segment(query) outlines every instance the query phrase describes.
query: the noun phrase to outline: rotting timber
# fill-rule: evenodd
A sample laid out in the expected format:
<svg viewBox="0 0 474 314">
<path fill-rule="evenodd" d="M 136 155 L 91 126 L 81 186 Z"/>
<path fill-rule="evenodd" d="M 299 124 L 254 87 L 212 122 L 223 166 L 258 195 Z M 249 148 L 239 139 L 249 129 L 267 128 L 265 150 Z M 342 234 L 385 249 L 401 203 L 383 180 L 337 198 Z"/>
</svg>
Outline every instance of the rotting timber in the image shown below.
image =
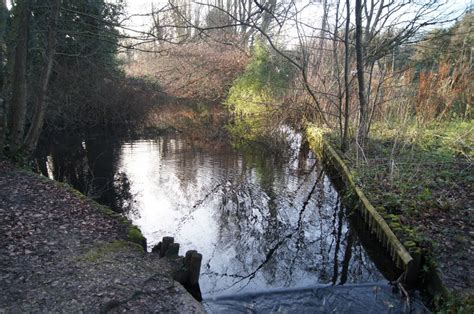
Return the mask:
<svg viewBox="0 0 474 314">
<path fill-rule="evenodd" d="M 180 259 L 180 267 L 173 274 L 173 279 L 181 283 L 192 296 L 198 301 L 202 301 L 202 296 L 199 284 L 200 270 L 201 269 L 202 255 L 195 250 L 188 250 L 186 253 L 184 258 L 178 255 L 180 246 L 179 243 L 175 243 L 173 237 L 166 236 L 158 244 L 153 247 L 152 252 L 158 254 L 161 259 L 165 257 L 173 259 Z"/>
<path fill-rule="evenodd" d="M 362 191 L 357 185 L 347 166 L 339 155 L 329 142 L 324 139 L 323 135 L 323 131 L 314 127 L 308 127 L 306 133 L 311 149 L 315 152 L 323 163 L 337 178 L 343 185 L 346 196 L 360 214 L 371 234 L 373 234 L 386 251 L 397 267 L 404 271 L 400 279 L 411 286 L 417 283 L 420 268 L 421 258 L 420 249 L 415 247 L 407 249 L 400 241 L 387 223 L 370 202 Z"/>
</svg>

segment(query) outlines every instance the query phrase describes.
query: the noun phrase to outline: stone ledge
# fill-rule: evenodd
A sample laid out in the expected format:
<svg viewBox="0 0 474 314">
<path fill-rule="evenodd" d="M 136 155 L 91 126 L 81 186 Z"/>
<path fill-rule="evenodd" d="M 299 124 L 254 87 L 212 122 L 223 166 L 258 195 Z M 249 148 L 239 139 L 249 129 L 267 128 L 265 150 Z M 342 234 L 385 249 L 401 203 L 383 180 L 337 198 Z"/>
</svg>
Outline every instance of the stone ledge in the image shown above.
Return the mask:
<svg viewBox="0 0 474 314">
<path fill-rule="evenodd" d="M 396 236 L 384 219 L 373 206 L 363 192 L 357 185 L 347 166 L 340 156 L 327 140 L 323 139 L 324 131 L 314 127 L 308 127 L 306 133 L 311 149 L 315 152 L 326 167 L 332 168 L 340 178 L 344 185 L 346 192 L 355 204 L 364 221 L 368 226 L 370 231 L 378 240 L 398 267 L 404 270 L 402 279 L 411 285 L 417 281 L 420 267 L 421 257 L 420 250 L 414 247 L 412 255 Z"/>
</svg>

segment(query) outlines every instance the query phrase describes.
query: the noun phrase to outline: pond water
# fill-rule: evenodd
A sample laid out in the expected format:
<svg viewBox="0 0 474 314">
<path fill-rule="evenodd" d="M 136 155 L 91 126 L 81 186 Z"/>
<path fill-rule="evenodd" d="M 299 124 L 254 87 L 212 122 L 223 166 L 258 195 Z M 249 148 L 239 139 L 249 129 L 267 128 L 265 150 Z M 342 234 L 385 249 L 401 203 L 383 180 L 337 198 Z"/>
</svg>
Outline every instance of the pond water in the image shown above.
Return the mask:
<svg viewBox="0 0 474 314">
<path fill-rule="evenodd" d="M 355 312 L 367 309 L 405 312 L 406 305 L 399 295 L 391 293 L 388 281 L 373 261 L 373 254 L 361 245 L 364 241 L 348 210 L 341 205 L 340 197 L 319 163 L 297 135 L 293 137 L 293 149 L 284 157 L 274 157 L 259 149 L 236 150 L 226 143 L 210 143 L 192 140 L 182 134 L 168 134 L 148 139 L 141 139 L 92 136 L 50 138 L 39 147 L 36 167 L 51 178 L 69 182 L 84 193 L 124 213 L 141 229 L 148 242 L 149 249 L 159 242 L 163 236 L 173 236 L 181 246 L 180 255 L 192 248 L 203 254 L 200 282 L 201 291 L 210 312 L 268 312 L 277 311 L 322 312 L 336 310 Z"/>
</svg>

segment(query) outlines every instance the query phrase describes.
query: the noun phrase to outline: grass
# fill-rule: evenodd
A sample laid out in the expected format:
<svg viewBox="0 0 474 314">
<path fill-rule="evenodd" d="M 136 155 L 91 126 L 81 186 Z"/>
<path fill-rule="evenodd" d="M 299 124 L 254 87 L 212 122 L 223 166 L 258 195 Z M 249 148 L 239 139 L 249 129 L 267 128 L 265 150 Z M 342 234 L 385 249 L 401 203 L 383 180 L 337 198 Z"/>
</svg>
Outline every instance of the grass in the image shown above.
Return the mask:
<svg viewBox="0 0 474 314">
<path fill-rule="evenodd" d="M 130 225 L 128 231 L 127 237 L 129 241 L 134 243 L 139 244 L 146 250 L 146 239 L 142 234 L 139 228 L 133 225 Z"/>
<path fill-rule="evenodd" d="M 378 124 L 374 126 L 364 156 L 354 149 L 344 154 L 360 185 L 368 190 L 368 194 L 372 194 L 371 200 L 383 206 L 387 214 L 399 214 L 403 212 L 417 212 L 431 208 L 447 211 L 468 206 L 469 201 L 467 193 L 473 182 L 472 168 L 474 156 L 474 121 L 468 122 L 456 122 L 436 123 L 421 125 L 414 123 L 410 125 L 402 126 L 395 124 Z"/>
</svg>

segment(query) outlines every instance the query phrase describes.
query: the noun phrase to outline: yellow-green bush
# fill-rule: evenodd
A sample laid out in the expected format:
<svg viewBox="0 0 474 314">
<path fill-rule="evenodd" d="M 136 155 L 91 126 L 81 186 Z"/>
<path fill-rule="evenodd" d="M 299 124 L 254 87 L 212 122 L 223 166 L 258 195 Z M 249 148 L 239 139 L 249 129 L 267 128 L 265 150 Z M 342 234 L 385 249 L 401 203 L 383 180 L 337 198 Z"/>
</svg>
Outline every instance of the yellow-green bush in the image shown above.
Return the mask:
<svg viewBox="0 0 474 314">
<path fill-rule="evenodd" d="M 252 58 L 245 71 L 240 77 L 235 80 L 230 90 L 225 103 L 226 108 L 233 114 L 234 120 L 227 126 L 230 132 L 236 139 L 256 140 L 267 135 L 274 123 L 270 123 L 269 118 L 274 109 L 282 105 L 285 92 L 288 87 L 292 77 L 292 68 L 288 61 L 274 52 L 267 46 L 261 43 L 257 43 L 254 49 Z"/>
</svg>

